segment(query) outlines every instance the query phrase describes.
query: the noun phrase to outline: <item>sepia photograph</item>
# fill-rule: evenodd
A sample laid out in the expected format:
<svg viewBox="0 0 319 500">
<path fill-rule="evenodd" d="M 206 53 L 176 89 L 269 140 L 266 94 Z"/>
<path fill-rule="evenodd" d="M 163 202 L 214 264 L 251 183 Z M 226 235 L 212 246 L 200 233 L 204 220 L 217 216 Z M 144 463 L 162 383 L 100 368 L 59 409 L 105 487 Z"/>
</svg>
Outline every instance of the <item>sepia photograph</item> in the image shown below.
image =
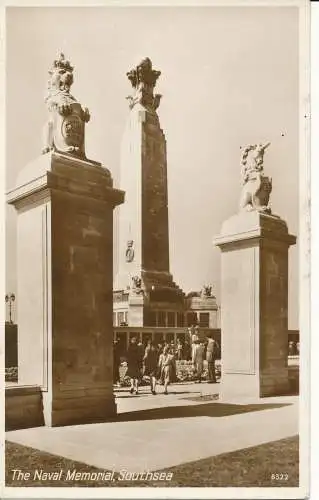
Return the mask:
<svg viewBox="0 0 319 500">
<path fill-rule="evenodd" d="M 309 255 L 310 251 L 309 192 L 309 4 L 308 0 L 191 5 L 15 6 L 4 8 L 5 86 L 5 163 L 4 208 L 5 224 L 4 433 L 3 498 L 225 498 L 305 498 L 309 493 Z"/>
</svg>

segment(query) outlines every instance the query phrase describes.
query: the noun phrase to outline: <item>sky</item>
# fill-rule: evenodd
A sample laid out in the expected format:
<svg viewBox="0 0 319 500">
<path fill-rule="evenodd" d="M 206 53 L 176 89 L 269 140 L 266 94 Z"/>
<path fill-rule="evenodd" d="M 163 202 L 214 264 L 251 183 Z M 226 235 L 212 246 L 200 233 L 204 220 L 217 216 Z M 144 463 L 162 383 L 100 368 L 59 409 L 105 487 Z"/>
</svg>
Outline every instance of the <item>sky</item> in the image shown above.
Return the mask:
<svg viewBox="0 0 319 500">
<path fill-rule="evenodd" d="M 299 222 L 299 77 L 298 9 L 294 7 L 140 7 L 32 8 L 7 8 L 6 36 L 6 190 L 14 187 L 17 176 L 25 164 L 39 157 L 42 147 L 42 132 L 47 116 L 44 100 L 48 71 L 58 52 L 62 51 L 75 67 L 72 94 L 91 111 L 91 119 L 86 128 L 86 151 L 88 158 L 101 162 L 112 172 L 115 187 L 119 187 L 120 144 L 129 112 L 126 96 L 132 92 L 126 73 L 143 57 L 150 56 L 154 67 L 162 72 L 155 90 L 163 95 L 158 112 L 167 142 L 168 188 L 170 236 L 170 269 L 175 281 L 186 292 L 200 289 L 203 284 L 211 283 L 218 300 L 220 285 L 220 250 L 213 246 L 213 238 L 219 233 L 222 223 L 237 212 L 241 188 L 240 165 L 240 147 L 258 142 L 272 142 L 265 154 L 265 173 L 274 179 L 271 200 L 272 212 L 286 220 L 290 232 L 298 236 Z M 9 206 L 6 211 L 6 292 L 16 292 L 16 216 L 14 208 Z M 289 328 L 298 328 L 298 242 L 289 252 Z"/>
</svg>

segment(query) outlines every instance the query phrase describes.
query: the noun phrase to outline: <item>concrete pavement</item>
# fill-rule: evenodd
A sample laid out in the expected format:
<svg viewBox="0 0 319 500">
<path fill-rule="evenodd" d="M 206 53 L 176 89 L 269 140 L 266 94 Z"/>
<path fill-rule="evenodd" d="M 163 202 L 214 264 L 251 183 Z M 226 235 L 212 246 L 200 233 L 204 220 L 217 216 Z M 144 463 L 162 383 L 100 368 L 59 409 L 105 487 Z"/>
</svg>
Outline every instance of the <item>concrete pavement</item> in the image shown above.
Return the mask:
<svg viewBox="0 0 319 500">
<path fill-rule="evenodd" d="M 151 395 L 148 388 L 142 387 L 139 396 L 129 396 L 128 389 L 116 391 L 116 401 L 118 409 L 117 421 L 97 424 L 52 428 L 44 427 L 6 432 L 7 440 L 104 469 L 119 471 L 123 469 L 136 472 L 161 469 L 269 442 L 298 434 L 298 397 L 290 396 L 264 399 L 256 401 L 227 402 L 215 401 L 213 394 L 218 393 L 218 384 L 178 384 L 171 386 L 169 395 L 159 394 L 155 396 Z"/>
</svg>

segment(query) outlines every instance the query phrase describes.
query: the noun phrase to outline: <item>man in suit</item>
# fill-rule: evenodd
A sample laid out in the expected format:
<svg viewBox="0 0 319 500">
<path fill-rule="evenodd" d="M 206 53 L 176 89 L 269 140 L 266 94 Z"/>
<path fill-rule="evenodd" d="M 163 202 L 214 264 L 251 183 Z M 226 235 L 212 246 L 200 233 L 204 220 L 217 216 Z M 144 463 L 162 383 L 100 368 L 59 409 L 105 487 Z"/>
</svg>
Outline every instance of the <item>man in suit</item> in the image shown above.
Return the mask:
<svg viewBox="0 0 319 500">
<path fill-rule="evenodd" d="M 207 337 L 207 341 L 206 358 L 208 369 L 208 374 L 207 378 L 208 383 L 216 383 L 215 365 L 215 361 L 217 354 L 218 349 L 218 345 L 216 341 L 213 339 L 212 334 L 208 334 Z"/>
<path fill-rule="evenodd" d="M 204 343 L 199 340 L 195 340 L 194 344 L 193 345 L 192 357 L 192 361 L 196 374 L 198 378 L 198 382 L 201 383 L 201 379 L 203 370 L 204 352 L 205 348 Z"/>
</svg>

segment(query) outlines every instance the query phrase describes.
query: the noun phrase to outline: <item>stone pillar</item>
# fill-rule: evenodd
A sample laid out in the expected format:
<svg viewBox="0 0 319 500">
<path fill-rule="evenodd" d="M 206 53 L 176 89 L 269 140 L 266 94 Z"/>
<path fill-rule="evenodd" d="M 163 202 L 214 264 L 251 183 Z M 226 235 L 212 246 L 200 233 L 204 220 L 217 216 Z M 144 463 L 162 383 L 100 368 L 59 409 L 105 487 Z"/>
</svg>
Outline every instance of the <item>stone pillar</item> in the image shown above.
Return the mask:
<svg viewBox="0 0 319 500">
<path fill-rule="evenodd" d="M 220 395 L 222 399 L 253 398 L 286 394 L 289 386 L 288 373 L 288 254 L 289 246 L 295 244 L 296 237 L 289 234 L 286 222 L 276 216 L 271 215 L 269 200 L 272 189 L 272 179 L 264 175 L 263 162 L 265 150 L 271 143 L 246 146 L 242 151 L 241 166 L 243 185 L 240 201 L 240 210 L 238 214 L 225 221 L 220 234 L 214 242 L 221 250 L 221 321 L 222 343 L 222 378 Z"/>
<path fill-rule="evenodd" d="M 22 170 L 15 189 L 8 193 L 8 202 L 16 207 L 18 214 L 17 222 L 18 294 L 19 363 L 19 384 L 40 386 L 42 392 L 45 423 L 51 426 L 79 424 L 104 421 L 117 413 L 113 393 L 112 353 L 113 339 L 112 303 L 113 266 L 113 208 L 124 201 L 124 192 L 113 189 L 110 172 L 99 163 L 87 160 L 84 151 L 84 123 L 89 116 L 69 93 L 73 69 L 61 54 L 50 73 L 52 77 L 49 95 L 49 107 L 52 115 L 48 123 L 49 130 L 43 155 Z"/>
<path fill-rule="evenodd" d="M 19 186 L 9 194 L 8 200 L 18 211 L 18 237 L 17 241 L 18 269 L 19 380 L 20 385 L 38 385 L 42 388 L 45 422 L 51 426 L 103 421 L 116 413 L 113 391 L 112 359 L 113 326 L 112 321 L 113 243 L 113 207 L 123 201 L 123 193 L 112 188 L 112 180 L 109 171 L 97 164 L 55 153 L 48 153 L 28 166 L 19 178 Z"/>
<path fill-rule="evenodd" d="M 262 397 L 286 394 L 288 389 L 288 252 L 289 246 L 295 243 L 296 238 L 288 233 L 287 225 L 282 219 L 255 211 L 237 214 L 223 224 L 221 233 L 215 240 L 215 244 L 221 248 L 221 320 L 222 342 L 222 362 L 221 399 L 230 399 L 238 397 Z"/>
<path fill-rule="evenodd" d="M 130 110 L 122 143 L 120 174 L 120 183 L 126 194 L 126 202 L 119 213 L 119 254 L 118 271 L 114 285 L 116 293 L 121 290 L 134 289 L 136 279 L 140 280 L 139 288 L 144 293 L 144 299 L 139 298 L 136 305 L 135 296 L 129 304 L 129 324 L 133 326 L 145 326 L 146 310 L 152 310 L 160 303 L 168 304 L 179 310 L 183 310 L 184 294 L 174 281 L 170 272 L 169 253 L 169 238 L 166 141 L 157 112 L 161 98 L 160 94 L 154 94 L 156 83 L 160 75 L 160 71 L 155 70 L 150 59 L 146 58 L 126 74 L 132 86 L 133 95 L 128 97 Z"/>
</svg>

